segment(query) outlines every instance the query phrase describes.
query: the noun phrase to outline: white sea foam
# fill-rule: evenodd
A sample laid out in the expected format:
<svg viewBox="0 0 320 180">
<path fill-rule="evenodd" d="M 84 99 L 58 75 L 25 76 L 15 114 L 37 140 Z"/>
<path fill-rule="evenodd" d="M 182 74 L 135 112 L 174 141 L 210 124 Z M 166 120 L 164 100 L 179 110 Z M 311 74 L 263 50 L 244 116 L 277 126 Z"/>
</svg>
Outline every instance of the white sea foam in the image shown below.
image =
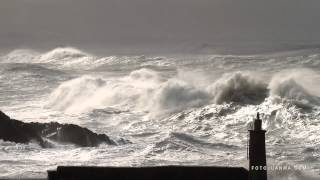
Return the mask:
<svg viewBox="0 0 320 180">
<path fill-rule="evenodd" d="M 310 106 L 314 105 L 319 106 L 320 104 L 319 93 L 320 95 L 320 87 L 316 82 L 320 81 L 319 74 L 313 71 L 305 69 L 294 69 L 296 70 L 291 70 L 278 73 L 278 74 L 274 75 L 269 85 L 270 93 L 271 96 L 277 96 L 286 100 L 288 100 L 296 104 Z"/>
<path fill-rule="evenodd" d="M 211 99 L 210 95 L 206 92 L 181 81 L 173 79 L 170 79 L 159 87 L 159 89 L 155 92 L 154 96 L 151 101 L 152 101 L 152 105 L 150 108 L 151 112 L 155 110 L 156 116 L 163 113 L 168 114 L 166 113 L 176 112 L 187 108 L 194 107 L 198 107 L 209 103 Z"/>
<path fill-rule="evenodd" d="M 206 88 L 198 88 L 192 84 L 177 77 L 173 77 L 168 79 L 165 78 L 155 71 L 148 69 L 141 69 L 132 72 L 127 76 L 119 78 L 108 79 L 100 77 L 84 76 L 63 83 L 50 95 L 48 106 L 54 108 L 70 113 L 76 113 L 89 111 L 96 108 L 105 108 L 111 106 L 138 111 L 147 111 L 155 115 L 165 114 L 179 111 L 194 107 L 198 107 L 210 104 L 217 104 L 234 102 L 241 104 L 261 104 L 268 96 L 285 100 L 293 100 L 292 102 L 298 104 L 308 104 L 319 105 L 319 98 L 297 83 L 298 79 L 293 79 L 290 74 L 279 77 L 278 74 L 271 78 L 270 83 L 266 80 L 256 75 L 256 73 L 244 72 L 227 73 L 213 83 L 208 84 Z"/>
<path fill-rule="evenodd" d="M 10 52 L 6 55 L 1 57 L 1 63 L 30 63 L 36 61 L 36 57 L 40 55 L 40 53 L 30 49 L 18 49 Z"/>
<path fill-rule="evenodd" d="M 320 115 L 319 100 L 320 92 L 319 55 L 315 54 L 304 56 L 285 57 L 251 56 L 230 56 L 218 55 L 161 57 L 143 56 L 115 56 L 99 57 L 72 47 L 63 47 L 40 53 L 29 50 L 16 50 L 1 58 L 0 73 L 0 108 L 13 117 L 25 121 L 76 123 L 100 133 L 105 133 L 113 137 L 120 137 L 130 140 L 132 144 L 112 147 L 81 148 L 57 145 L 54 149 L 43 149 L 33 144 L 22 145 L 13 143 L 1 142 L 0 155 L 1 175 L 19 177 L 20 174 L 33 177 L 44 176 L 47 169 L 60 165 L 80 165 L 84 163 L 94 165 L 152 166 L 162 164 L 224 165 L 247 166 L 246 155 L 247 128 L 258 110 L 263 120 L 263 128 L 267 128 L 268 159 L 279 162 L 309 164 L 313 170 L 319 171 L 318 162 Z M 273 179 L 280 177 L 287 180 L 289 176 L 298 179 L 309 178 L 297 172 L 278 175 L 271 174 Z"/>
<path fill-rule="evenodd" d="M 90 108 L 94 108 L 97 104 L 93 97 L 96 96 L 97 91 L 107 83 L 103 80 L 98 78 L 93 78 L 89 76 L 84 76 L 79 78 L 68 81 L 59 86 L 55 91 L 51 94 L 50 99 L 48 106 L 55 108 L 59 110 L 64 110 L 70 112 L 80 112 L 85 109 Z"/>
<path fill-rule="evenodd" d="M 70 113 L 75 113 L 82 112 L 105 106 L 119 106 L 123 108 L 132 108 L 133 110 L 152 111 L 153 113 L 168 112 L 173 112 L 184 109 L 187 107 L 192 107 L 202 105 L 210 101 L 209 94 L 183 82 L 175 79 L 171 79 L 166 81 L 161 80 L 161 77 L 154 71 L 146 69 L 141 69 L 131 72 L 127 77 L 110 80 L 89 76 L 83 76 L 63 83 L 50 95 L 48 106 L 54 108 Z"/>
<path fill-rule="evenodd" d="M 165 58 L 161 57 L 132 56 L 98 56 L 88 53 L 76 48 L 72 47 L 59 47 L 42 53 L 33 50 L 25 49 L 20 49 L 14 50 L 4 56 L 0 57 L 0 63 L 25 63 L 46 64 L 51 65 L 51 68 L 65 69 L 70 70 L 89 70 L 94 69 L 105 66 L 125 65 L 129 66 L 132 65 L 140 67 L 149 66 L 153 66 L 166 67 L 172 65 L 173 62 Z"/>
<path fill-rule="evenodd" d="M 220 103 L 229 102 L 252 103 L 256 103 L 256 101 L 263 101 L 267 95 L 267 88 L 266 90 L 267 85 L 261 77 L 260 80 L 256 73 L 247 73 L 238 72 L 230 74 L 229 73 L 224 75 L 214 83 L 209 88 L 210 93 L 214 96 L 214 102 L 220 104 Z"/>
</svg>

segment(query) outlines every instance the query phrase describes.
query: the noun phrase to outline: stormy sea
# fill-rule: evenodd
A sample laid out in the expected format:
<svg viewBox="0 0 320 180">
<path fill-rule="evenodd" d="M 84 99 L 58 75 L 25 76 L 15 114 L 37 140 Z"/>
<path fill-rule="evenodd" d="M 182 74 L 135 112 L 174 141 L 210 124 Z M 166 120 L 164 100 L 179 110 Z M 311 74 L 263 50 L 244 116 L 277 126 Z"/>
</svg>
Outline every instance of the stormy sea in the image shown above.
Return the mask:
<svg viewBox="0 0 320 180">
<path fill-rule="evenodd" d="M 235 166 L 248 167 L 247 152 L 248 129 L 257 112 L 260 112 L 266 134 L 267 164 L 275 169 L 268 170 L 269 179 L 318 179 L 320 174 L 320 49 L 310 49 L 251 55 L 190 54 L 180 55 L 153 55 L 127 56 L 123 55 L 107 56 L 96 55 L 73 47 L 60 47 L 44 52 L 28 49 L 18 49 L 0 55 L 0 109 L 11 117 L 26 122 L 47 122 L 72 123 L 109 136 L 117 145 L 101 144 L 97 147 L 78 147 L 74 145 L 53 142 L 54 148 L 44 148 L 35 143 L 21 144 L 0 140 L 0 178 L 45 178 L 47 170 L 53 169 L 60 165 L 123 166 L 195 165 L 204 166 Z M 291 167 L 287 170 L 277 169 L 284 166 Z"/>
</svg>

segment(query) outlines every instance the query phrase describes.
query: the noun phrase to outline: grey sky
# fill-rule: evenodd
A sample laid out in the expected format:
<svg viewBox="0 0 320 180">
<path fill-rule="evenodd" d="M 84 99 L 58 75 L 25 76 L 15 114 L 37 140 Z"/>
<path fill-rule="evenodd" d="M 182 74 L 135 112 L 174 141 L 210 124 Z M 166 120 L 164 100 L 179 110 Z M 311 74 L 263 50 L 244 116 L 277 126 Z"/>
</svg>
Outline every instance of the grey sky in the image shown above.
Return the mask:
<svg viewBox="0 0 320 180">
<path fill-rule="evenodd" d="M 314 42 L 320 42 L 320 0 L 315 0 L 0 0 L 0 47 L 30 45 L 36 46 L 63 44 L 75 45 L 79 44 L 90 45 L 131 44 L 192 43 L 236 42 L 250 42 L 254 41 L 269 42 L 297 41 Z"/>
</svg>

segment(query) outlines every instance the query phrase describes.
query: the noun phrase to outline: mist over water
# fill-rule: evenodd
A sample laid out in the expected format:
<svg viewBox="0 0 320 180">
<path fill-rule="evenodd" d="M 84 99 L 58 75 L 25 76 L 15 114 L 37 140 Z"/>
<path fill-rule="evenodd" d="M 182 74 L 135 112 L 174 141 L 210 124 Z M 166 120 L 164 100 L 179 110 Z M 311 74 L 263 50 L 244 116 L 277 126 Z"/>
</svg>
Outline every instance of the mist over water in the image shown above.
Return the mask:
<svg viewBox="0 0 320 180">
<path fill-rule="evenodd" d="M 60 144 L 51 149 L 43 149 L 32 143 L 26 145 L 0 141 L 0 174 L 4 177 L 44 177 L 46 170 L 61 165 L 87 165 L 140 166 L 177 164 L 192 165 L 247 166 L 246 153 L 247 130 L 257 111 L 262 114 L 263 127 L 267 129 L 267 157 L 269 165 L 307 166 L 305 170 L 279 171 L 269 171 L 270 179 L 312 179 L 320 173 L 319 135 L 320 121 L 320 51 L 301 51 L 281 53 L 242 56 L 236 55 L 207 55 L 117 56 L 97 56 L 72 47 L 61 47 L 43 53 L 28 49 L 18 49 L 0 57 L 0 109 L 12 117 L 24 121 L 74 123 L 108 135 L 115 139 L 125 138 L 133 143 L 116 146 L 101 145 L 96 148 L 82 148 Z"/>
</svg>

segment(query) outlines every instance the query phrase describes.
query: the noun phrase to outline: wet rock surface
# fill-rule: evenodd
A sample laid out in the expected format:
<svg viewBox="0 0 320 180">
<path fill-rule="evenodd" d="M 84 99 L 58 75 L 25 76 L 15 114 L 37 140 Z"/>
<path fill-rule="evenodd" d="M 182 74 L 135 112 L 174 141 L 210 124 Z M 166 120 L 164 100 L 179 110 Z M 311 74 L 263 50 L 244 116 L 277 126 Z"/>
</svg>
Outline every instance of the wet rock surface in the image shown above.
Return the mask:
<svg viewBox="0 0 320 180">
<path fill-rule="evenodd" d="M 45 147 L 52 147 L 50 141 L 54 141 L 60 143 L 68 143 L 76 145 L 82 147 L 92 147 L 97 146 L 102 143 L 110 144 L 111 145 L 115 145 L 115 142 L 110 139 L 107 135 L 103 134 L 99 134 L 95 133 L 88 129 L 74 124 L 61 124 L 56 122 L 44 123 L 40 123 L 36 122 L 26 123 L 18 120 L 12 119 L 4 113 L 0 111 L 0 139 L 5 141 L 9 141 L 19 143 L 28 143 L 32 141 L 38 142 L 40 146 Z"/>
</svg>

